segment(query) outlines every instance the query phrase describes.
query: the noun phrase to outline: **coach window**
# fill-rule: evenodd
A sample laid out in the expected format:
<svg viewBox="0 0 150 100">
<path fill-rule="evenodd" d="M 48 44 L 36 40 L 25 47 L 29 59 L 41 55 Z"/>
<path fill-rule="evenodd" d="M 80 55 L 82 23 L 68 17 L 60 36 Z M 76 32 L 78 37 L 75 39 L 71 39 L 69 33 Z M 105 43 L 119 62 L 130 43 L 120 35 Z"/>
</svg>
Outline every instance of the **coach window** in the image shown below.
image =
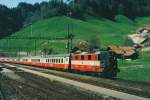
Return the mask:
<svg viewBox="0 0 150 100">
<path fill-rule="evenodd" d="M 63 62 L 63 57 L 61 60 L 62 64 Z"/>
<path fill-rule="evenodd" d="M 84 60 L 84 55 L 81 55 L 81 60 Z"/>
<path fill-rule="evenodd" d="M 66 58 L 66 61 L 68 61 L 68 58 Z"/>
<path fill-rule="evenodd" d="M 75 60 L 78 60 L 78 56 L 75 56 Z"/>
<path fill-rule="evenodd" d="M 88 55 L 88 60 L 91 60 L 91 55 Z"/>
</svg>

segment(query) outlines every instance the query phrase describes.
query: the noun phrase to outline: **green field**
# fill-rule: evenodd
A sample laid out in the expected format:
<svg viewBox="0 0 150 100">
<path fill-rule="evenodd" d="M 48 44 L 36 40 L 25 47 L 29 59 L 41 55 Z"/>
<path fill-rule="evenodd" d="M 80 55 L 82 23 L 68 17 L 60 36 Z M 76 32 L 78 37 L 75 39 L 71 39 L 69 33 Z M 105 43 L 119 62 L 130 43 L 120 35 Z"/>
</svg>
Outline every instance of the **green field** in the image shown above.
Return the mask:
<svg viewBox="0 0 150 100">
<path fill-rule="evenodd" d="M 140 59 L 139 59 L 135 61 L 119 61 L 119 67 L 121 71 L 118 75 L 118 77 L 124 79 L 137 81 L 141 81 L 150 83 L 150 52 L 144 52 L 140 55 Z"/>
<path fill-rule="evenodd" d="M 31 32 L 31 27 L 30 25 L 21 29 L 20 31 L 13 34 L 13 36 L 18 36 L 23 37 L 21 36 L 42 37 L 61 37 L 66 35 L 67 31 L 67 24 L 69 23 L 72 27 L 71 32 L 75 35 L 74 40 L 74 45 L 78 41 L 82 40 L 86 40 L 92 37 L 98 37 L 101 43 L 101 47 L 106 47 L 109 45 L 114 45 L 112 44 L 119 45 L 124 45 L 127 41 L 127 34 L 130 34 L 135 32 L 137 28 L 145 26 L 150 26 L 150 17 L 146 17 L 138 18 L 133 21 L 124 16 L 120 15 L 117 15 L 114 21 L 102 18 L 88 17 L 84 20 L 85 21 L 66 17 L 65 16 L 55 17 L 47 19 L 41 20 L 32 24 L 32 35 Z M 35 48 L 35 41 L 33 40 L 11 40 L 3 39 L 1 40 L 0 41 L 0 45 L 2 48 L 5 47 L 5 52 L 7 47 L 9 47 L 8 52 L 14 51 L 16 52 L 20 50 L 21 51 L 28 51 L 33 52 Z M 65 47 L 66 43 L 65 41 L 52 41 L 42 40 L 38 40 L 36 43 L 37 52 L 41 52 L 39 51 L 46 47 L 54 48 L 57 53 L 61 53 L 66 51 Z"/>
<path fill-rule="evenodd" d="M 120 15 L 116 17 L 114 21 L 102 18 L 88 17 L 84 20 L 75 19 L 66 17 L 65 16 L 55 17 L 38 21 L 38 22 L 33 23 L 32 28 L 32 35 L 31 32 L 31 26 L 28 26 L 23 28 L 18 32 L 15 33 L 11 36 L 18 36 L 23 37 L 21 36 L 38 37 L 61 37 L 66 35 L 67 31 L 67 26 L 68 22 L 73 28 L 71 31 L 75 36 L 74 41 L 74 45 L 75 43 L 81 40 L 86 40 L 92 37 L 98 37 L 101 43 L 101 47 L 106 47 L 109 45 L 123 45 L 127 42 L 127 35 L 130 34 L 135 33 L 136 30 L 140 27 L 150 26 L 150 17 L 142 17 L 137 18 L 133 21 L 124 16 Z M 124 79 L 135 80 L 139 81 L 150 82 L 150 52 L 145 52 L 147 53 L 141 53 L 140 59 L 136 61 L 119 61 L 119 67 L 121 71 L 118 76 L 119 77 Z M 23 39 L 17 40 L 13 40 L 3 39 L 1 40 L 0 41 L 0 45 L 2 49 L 0 49 L 0 52 L 3 52 L 4 49 L 6 53 L 15 53 L 20 51 L 25 52 L 30 52 L 30 54 L 34 54 L 35 50 L 35 40 L 21 40 Z M 36 43 L 36 50 L 37 54 L 41 55 L 41 50 L 46 47 L 53 48 L 56 53 L 64 53 L 67 51 L 65 47 L 66 43 L 66 41 L 54 41 L 42 40 L 38 40 Z"/>
</svg>

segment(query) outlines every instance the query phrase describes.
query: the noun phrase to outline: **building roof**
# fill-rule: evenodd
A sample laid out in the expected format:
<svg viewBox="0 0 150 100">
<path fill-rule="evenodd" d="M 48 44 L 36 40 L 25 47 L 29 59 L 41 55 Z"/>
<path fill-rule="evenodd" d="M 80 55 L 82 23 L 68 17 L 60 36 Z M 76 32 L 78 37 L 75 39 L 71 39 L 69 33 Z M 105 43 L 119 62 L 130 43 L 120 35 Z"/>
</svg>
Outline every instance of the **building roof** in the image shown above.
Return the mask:
<svg viewBox="0 0 150 100">
<path fill-rule="evenodd" d="M 142 35 L 136 34 L 131 34 L 133 35 L 128 35 L 128 38 L 132 40 L 133 42 L 133 43 L 141 45 L 139 44 L 142 44 L 146 39 L 147 38 L 140 36 Z"/>
<path fill-rule="evenodd" d="M 150 27 L 145 27 L 142 29 L 150 31 Z"/>
<path fill-rule="evenodd" d="M 148 38 L 144 40 L 141 44 L 143 44 L 147 42 L 150 42 L 150 38 Z"/>
<path fill-rule="evenodd" d="M 126 56 L 130 56 L 134 54 L 135 52 L 135 48 L 127 46 L 109 46 L 112 50 L 113 51 L 117 54 L 120 54 Z"/>
</svg>

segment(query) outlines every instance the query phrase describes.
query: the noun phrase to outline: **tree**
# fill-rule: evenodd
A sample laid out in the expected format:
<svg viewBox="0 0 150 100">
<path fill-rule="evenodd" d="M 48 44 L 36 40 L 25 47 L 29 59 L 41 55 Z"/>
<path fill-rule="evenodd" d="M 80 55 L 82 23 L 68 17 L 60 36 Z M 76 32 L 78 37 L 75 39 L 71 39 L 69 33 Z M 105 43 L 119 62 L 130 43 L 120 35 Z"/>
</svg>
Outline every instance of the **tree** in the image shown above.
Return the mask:
<svg viewBox="0 0 150 100">
<path fill-rule="evenodd" d="M 124 15 L 124 8 L 123 4 L 119 4 L 117 11 L 118 15 Z"/>
<path fill-rule="evenodd" d="M 54 53 L 54 52 L 53 48 L 47 48 L 49 47 L 45 48 L 42 50 L 42 51 L 44 55 L 49 55 L 53 53 Z"/>
<path fill-rule="evenodd" d="M 90 52 L 91 51 L 95 49 L 100 49 L 100 42 L 99 38 L 96 37 L 96 36 L 92 36 L 88 39 L 89 47 Z"/>
</svg>

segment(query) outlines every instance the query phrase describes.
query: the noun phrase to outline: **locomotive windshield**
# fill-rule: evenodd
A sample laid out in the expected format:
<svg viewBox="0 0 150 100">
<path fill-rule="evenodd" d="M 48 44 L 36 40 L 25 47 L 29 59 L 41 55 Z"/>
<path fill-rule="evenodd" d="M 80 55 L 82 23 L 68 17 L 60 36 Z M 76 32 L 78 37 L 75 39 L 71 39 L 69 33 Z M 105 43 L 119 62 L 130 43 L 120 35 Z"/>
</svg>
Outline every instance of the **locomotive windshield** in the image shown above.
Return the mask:
<svg viewBox="0 0 150 100">
<path fill-rule="evenodd" d="M 103 67 L 106 67 L 109 62 L 108 61 L 108 52 L 104 51 L 101 52 L 99 58 L 100 56 L 100 62 Z"/>
</svg>

